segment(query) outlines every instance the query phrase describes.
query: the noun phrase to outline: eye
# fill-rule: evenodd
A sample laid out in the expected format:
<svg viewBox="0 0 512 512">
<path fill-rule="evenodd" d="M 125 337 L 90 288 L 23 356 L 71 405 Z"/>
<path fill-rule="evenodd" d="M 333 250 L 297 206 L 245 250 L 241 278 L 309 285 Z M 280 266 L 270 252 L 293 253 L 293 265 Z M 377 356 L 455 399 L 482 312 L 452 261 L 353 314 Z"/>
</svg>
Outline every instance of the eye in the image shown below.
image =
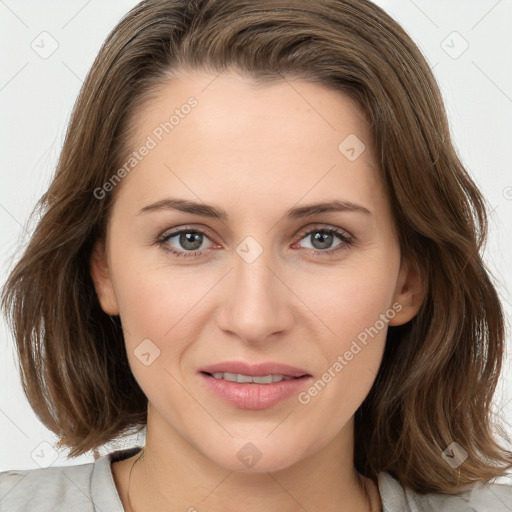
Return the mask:
<svg viewBox="0 0 512 512">
<path fill-rule="evenodd" d="M 346 232 L 338 228 L 328 227 L 316 227 L 300 234 L 300 240 L 309 240 L 310 246 L 306 248 L 314 255 L 319 253 L 322 255 L 327 254 L 331 254 L 340 250 L 347 249 L 353 242 L 353 237 Z M 336 241 L 336 237 L 340 242 L 333 246 Z"/>
<path fill-rule="evenodd" d="M 204 251 L 216 246 L 202 230 L 189 228 L 185 227 L 178 230 L 166 233 L 159 238 L 157 242 L 165 251 L 179 257 L 198 257 L 203 255 Z M 321 226 L 302 232 L 298 241 L 310 239 L 310 246 L 306 248 L 308 253 L 314 256 L 329 255 L 341 250 L 346 249 L 352 245 L 353 241 L 353 236 L 338 228 Z M 336 237 L 340 242 L 332 246 L 336 241 Z"/>
<path fill-rule="evenodd" d="M 164 235 L 158 239 L 158 243 L 164 250 L 173 254 L 179 257 L 190 257 L 197 256 L 214 244 L 210 241 L 210 245 L 204 246 L 205 241 L 209 239 L 204 232 L 196 229 L 182 229 Z"/>
</svg>

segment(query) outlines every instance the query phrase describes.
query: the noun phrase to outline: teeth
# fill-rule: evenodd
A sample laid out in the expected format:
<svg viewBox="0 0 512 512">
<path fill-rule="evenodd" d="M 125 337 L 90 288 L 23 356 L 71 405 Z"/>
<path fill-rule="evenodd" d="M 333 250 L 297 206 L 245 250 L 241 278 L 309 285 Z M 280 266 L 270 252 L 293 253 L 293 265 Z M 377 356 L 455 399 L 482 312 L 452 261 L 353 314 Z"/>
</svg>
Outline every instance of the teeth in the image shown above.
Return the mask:
<svg viewBox="0 0 512 512">
<path fill-rule="evenodd" d="M 294 378 L 292 377 L 281 375 L 252 376 L 247 376 L 247 375 L 228 373 L 216 372 L 211 375 L 216 379 L 221 379 L 233 382 L 242 383 L 250 383 L 267 384 L 272 383 L 279 382 L 283 380 L 290 380 Z"/>
</svg>

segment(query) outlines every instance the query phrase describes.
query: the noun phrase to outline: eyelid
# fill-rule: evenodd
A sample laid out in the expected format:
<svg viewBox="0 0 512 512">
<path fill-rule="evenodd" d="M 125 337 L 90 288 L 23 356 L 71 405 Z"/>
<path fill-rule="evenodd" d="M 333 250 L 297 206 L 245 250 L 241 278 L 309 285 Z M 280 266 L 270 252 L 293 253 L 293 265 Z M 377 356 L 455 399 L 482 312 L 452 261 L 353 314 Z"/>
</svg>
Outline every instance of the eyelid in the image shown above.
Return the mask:
<svg viewBox="0 0 512 512">
<path fill-rule="evenodd" d="M 203 234 L 214 243 L 211 239 L 217 237 L 213 233 L 207 226 L 203 225 L 184 225 L 182 226 L 178 226 L 164 230 L 157 238 L 158 240 L 171 237 L 175 235 L 185 231 L 196 232 Z M 220 236 L 218 238 L 222 239 Z"/>
<path fill-rule="evenodd" d="M 343 238 L 343 237 L 352 243 L 355 241 L 355 237 L 351 233 L 344 229 L 334 226 L 327 224 L 318 223 L 314 223 L 314 224 L 300 230 L 298 232 L 294 237 L 297 241 L 297 242 L 301 240 L 306 236 L 316 231 L 330 231 L 334 233 Z M 324 250 L 320 252 L 325 252 Z"/>
<path fill-rule="evenodd" d="M 355 237 L 345 229 L 327 224 L 319 223 L 315 223 L 304 228 L 301 228 L 293 237 L 296 241 L 300 241 L 305 236 L 316 230 L 320 231 L 321 230 L 332 231 L 343 235 L 351 241 L 355 241 Z M 167 238 L 173 235 L 178 234 L 184 231 L 196 231 L 208 235 L 208 237 L 211 241 L 212 236 L 212 232 L 207 226 L 199 224 L 200 225 L 185 225 L 167 229 L 160 234 L 157 238 L 159 239 Z"/>
<path fill-rule="evenodd" d="M 328 256 L 351 246 L 355 242 L 355 237 L 350 233 L 344 229 L 327 224 L 315 223 L 302 229 L 293 237 L 296 241 L 291 245 L 293 246 L 312 233 L 321 231 L 330 232 L 339 237 L 342 243 L 338 245 L 344 246 L 338 249 L 337 247 L 323 250 L 305 248 L 304 251 L 309 253 Z M 215 238 L 210 235 L 210 229 L 204 225 L 184 225 L 165 230 L 161 235 L 157 237 L 156 243 L 163 247 L 162 249 L 177 256 L 186 256 L 195 257 L 198 251 L 200 257 L 204 255 L 206 249 L 195 251 L 188 251 L 172 249 L 164 247 L 171 238 L 184 232 L 195 232 L 201 234 L 209 240 L 214 248 L 220 246 L 211 239 Z"/>
</svg>

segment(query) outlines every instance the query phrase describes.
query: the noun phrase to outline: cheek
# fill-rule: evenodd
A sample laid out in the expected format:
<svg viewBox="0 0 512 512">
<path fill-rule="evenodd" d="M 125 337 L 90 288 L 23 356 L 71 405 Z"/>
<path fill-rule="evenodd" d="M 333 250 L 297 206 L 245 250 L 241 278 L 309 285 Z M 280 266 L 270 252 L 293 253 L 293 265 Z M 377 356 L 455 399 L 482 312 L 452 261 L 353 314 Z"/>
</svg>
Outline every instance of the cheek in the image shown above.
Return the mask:
<svg viewBox="0 0 512 512">
<path fill-rule="evenodd" d="M 316 403 L 343 403 L 347 411 L 355 410 L 371 388 L 382 359 L 389 321 L 396 315 L 392 304 L 399 267 L 399 259 L 376 258 L 358 267 L 340 269 L 335 278 L 308 281 L 308 289 L 303 291 L 303 296 L 309 296 L 308 306 L 319 315 L 324 336 L 319 336 L 317 342 L 321 351 L 322 366 L 319 377 L 323 381 L 317 386 L 323 396 Z M 312 389 L 312 395 L 316 396 L 316 391 Z M 319 287 L 321 281 L 321 293 Z"/>
<path fill-rule="evenodd" d="M 171 282 L 162 281 L 162 275 L 166 274 L 153 269 L 145 272 L 126 273 L 123 283 L 118 292 L 122 298 L 120 302 L 120 310 L 128 359 L 133 375 L 148 398 L 152 401 L 169 393 L 182 396 L 182 389 L 176 382 L 182 380 L 176 369 L 191 339 L 195 339 L 198 334 L 193 331 L 198 329 L 197 324 L 191 319 L 193 315 L 193 306 L 205 292 L 189 285 L 195 281 L 188 279 L 183 279 L 179 276 Z M 186 410 L 190 405 L 185 402 L 180 405 L 180 410 Z"/>
<path fill-rule="evenodd" d="M 120 312 L 123 323 L 131 334 L 139 336 L 160 338 L 164 332 L 172 327 L 176 317 L 180 316 L 184 307 L 184 301 L 179 300 L 181 293 L 173 288 L 179 283 L 166 283 L 157 278 L 159 273 L 137 269 L 136 272 L 126 272 L 120 275 L 120 284 L 117 288 L 119 299 Z"/>
<path fill-rule="evenodd" d="M 203 284 L 199 284 L 192 274 L 178 271 L 172 272 L 167 268 L 153 264 L 144 254 L 132 250 L 129 257 L 123 257 L 119 254 L 113 265 L 116 269 L 115 286 L 128 356 L 136 379 L 147 362 L 152 369 L 159 368 L 170 368 L 169 361 L 180 353 L 182 341 L 188 339 L 191 334 L 185 334 L 185 330 L 195 329 L 196 323 L 190 320 L 194 313 L 194 304 L 198 302 L 205 292 Z M 167 341 L 172 340 L 172 345 Z"/>
<path fill-rule="evenodd" d="M 379 264 L 360 265 L 360 267 L 342 268 L 327 279 L 313 278 L 308 280 L 302 287 L 301 296 L 309 298 L 305 301 L 312 311 L 316 312 L 333 336 L 338 340 L 336 344 L 348 344 L 362 332 L 376 324 L 382 330 L 380 319 L 382 314 L 386 314 L 392 304 L 398 273 L 398 265 L 392 260 L 386 261 L 380 260 Z"/>
<path fill-rule="evenodd" d="M 207 283 L 197 277 L 197 272 L 192 265 L 188 268 L 166 265 L 166 255 L 162 256 L 157 247 L 135 247 L 123 238 L 119 238 L 118 251 L 112 256 L 112 267 L 116 269 L 115 278 L 115 288 L 122 320 L 132 344 L 140 341 L 145 338 L 165 339 L 177 330 L 182 329 L 187 322 L 182 321 L 189 313 L 204 294 Z M 122 246 L 127 250 L 121 251 Z"/>
<path fill-rule="evenodd" d="M 318 337 L 315 343 L 317 348 L 318 371 L 312 384 L 299 395 L 298 400 L 303 407 L 301 411 L 306 414 L 316 411 L 309 418 L 311 429 L 322 429 L 326 433 L 333 434 L 350 419 L 370 391 L 380 366 L 385 346 L 388 322 L 395 315 L 391 305 L 397 269 L 392 268 L 380 269 L 374 267 L 363 270 L 350 269 L 340 273 L 340 278 L 323 282 L 323 294 L 313 292 L 319 282 L 309 282 L 310 297 L 317 297 L 308 304 L 314 312 L 318 311 L 324 335 Z"/>
</svg>

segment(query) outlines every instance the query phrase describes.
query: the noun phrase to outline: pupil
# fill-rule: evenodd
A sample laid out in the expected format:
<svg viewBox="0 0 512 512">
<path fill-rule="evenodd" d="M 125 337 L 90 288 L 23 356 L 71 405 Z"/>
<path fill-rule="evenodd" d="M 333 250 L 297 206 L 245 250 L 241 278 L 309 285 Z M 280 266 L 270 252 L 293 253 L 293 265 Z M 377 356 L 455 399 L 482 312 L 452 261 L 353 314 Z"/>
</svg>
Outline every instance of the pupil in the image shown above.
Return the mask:
<svg viewBox="0 0 512 512">
<path fill-rule="evenodd" d="M 333 238 L 333 234 L 326 232 L 319 232 L 321 231 L 314 233 L 312 245 L 316 248 L 319 249 L 324 249 L 329 248 L 329 247 L 332 243 Z"/>
<path fill-rule="evenodd" d="M 189 232 L 181 233 L 180 236 L 179 241 L 182 247 L 189 250 L 198 250 L 202 243 L 202 235 L 199 233 Z"/>
<path fill-rule="evenodd" d="M 195 250 L 199 249 L 202 243 L 202 236 L 200 233 L 190 232 L 181 233 L 179 243 L 186 249 L 191 250 Z M 315 248 L 320 249 L 324 249 L 329 248 L 332 243 L 333 239 L 333 234 L 326 232 L 321 232 L 319 231 L 314 234 L 312 243 Z"/>
</svg>

